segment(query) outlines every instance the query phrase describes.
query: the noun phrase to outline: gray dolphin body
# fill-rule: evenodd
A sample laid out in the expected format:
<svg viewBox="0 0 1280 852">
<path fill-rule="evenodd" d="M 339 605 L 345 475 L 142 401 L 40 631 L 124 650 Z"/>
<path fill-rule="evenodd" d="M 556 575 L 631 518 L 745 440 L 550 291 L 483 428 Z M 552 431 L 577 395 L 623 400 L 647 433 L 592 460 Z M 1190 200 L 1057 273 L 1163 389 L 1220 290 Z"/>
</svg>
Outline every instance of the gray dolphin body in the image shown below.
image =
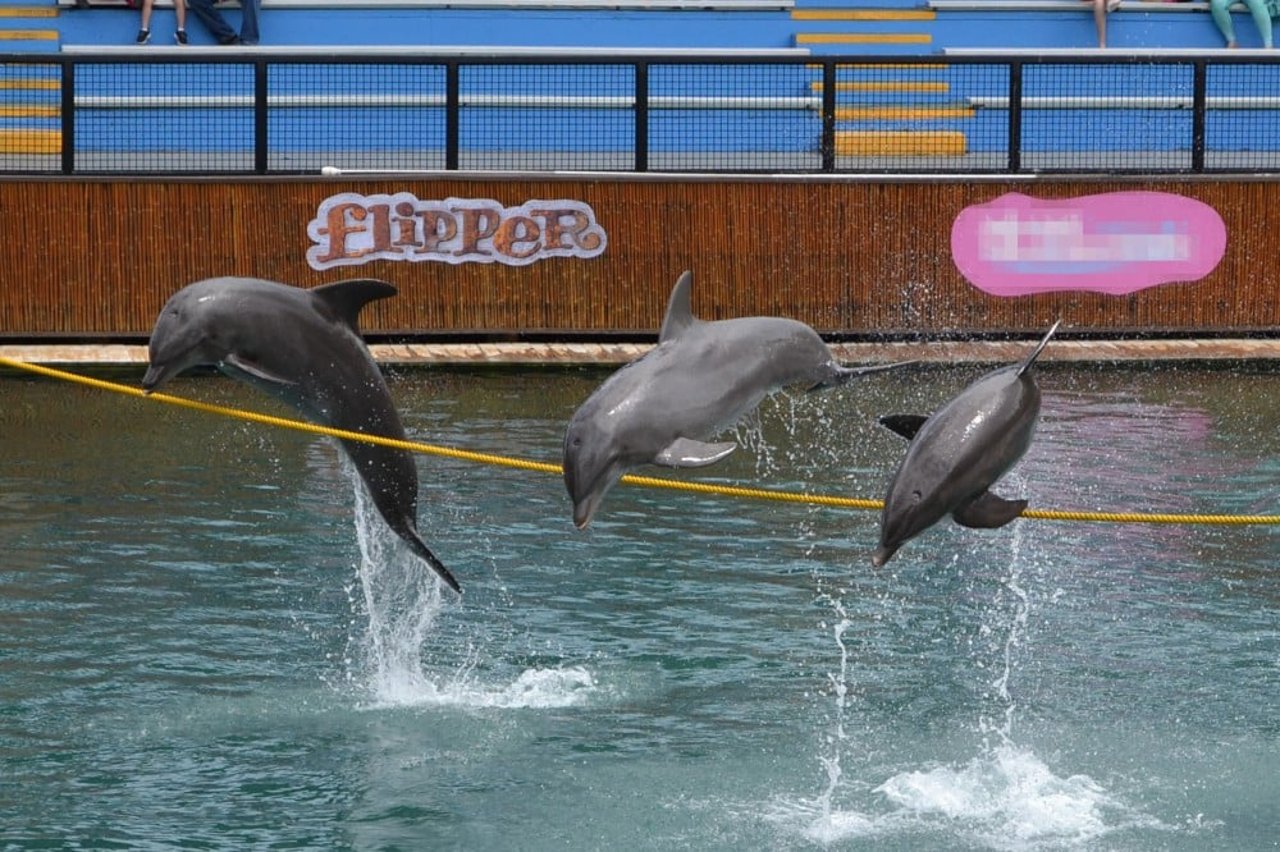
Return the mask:
<svg viewBox="0 0 1280 852">
<path fill-rule="evenodd" d="M 895 415 L 879 418 L 883 425 L 912 442 L 891 483 L 882 513 L 880 544 L 871 557 L 875 568 L 884 565 L 903 544 L 950 514 L 957 523 L 972 528 L 998 528 L 1017 518 L 1026 507 L 1026 500 L 1005 500 L 987 490 L 1022 457 L 1030 445 L 1038 419 L 1041 396 L 1031 371 L 1032 364 L 1057 329 L 1057 322 L 1023 362 L 986 373 L 928 418 L 918 415 Z"/>
<path fill-rule="evenodd" d="M 789 384 L 806 383 L 813 389 L 842 384 L 857 376 L 902 365 L 847 368 L 837 363 L 825 343 L 807 324 L 785 318 L 757 317 L 702 322 L 692 315 L 690 296 L 693 275 L 685 271 L 673 288 L 657 347 L 608 378 L 573 415 L 567 427 L 563 451 L 565 483 L 573 503 L 573 521 L 578 528 L 586 528 L 609 489 L 629 470 L 647 464 L 681 468 L 707 466 L 727 456 L 736 446 L 733 442 L 706 444 L 705 440 L 755 408 L 767 394 Z"/>
<path fill-rule="evenodd" d="M 222 372 L 281 399 L 315 422 L 335 428 L 404 440 L 406 434 L 383 377 L 358 332 L 357 315 L 368 302 L 395 295 L 395 287 L 385 282 L 366 279 L 344 281 L 308 290 L 258 279 L 228 277 L 197 281 L 174 294 L 163 307 L 152 332 L 149 348 L 150 366 L 143 380 L 144 391 L 153 391 L 184 370 L 200 364 L 215 364 Z M 408 451 L 344 439 L 340 441 L 387 525 L 455 591 L 461 591 L 458 582 L 422 540 L 417 530 L 418 477 L 414 461 Z"/>
</svg>

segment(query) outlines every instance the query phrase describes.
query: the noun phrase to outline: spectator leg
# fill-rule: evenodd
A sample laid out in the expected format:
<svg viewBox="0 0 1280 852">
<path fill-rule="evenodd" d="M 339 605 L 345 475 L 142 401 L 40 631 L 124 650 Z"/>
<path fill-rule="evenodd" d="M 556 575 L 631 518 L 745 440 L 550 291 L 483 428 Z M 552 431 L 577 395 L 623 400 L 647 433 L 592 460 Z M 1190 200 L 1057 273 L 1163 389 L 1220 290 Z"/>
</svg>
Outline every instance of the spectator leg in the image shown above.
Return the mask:
<svg viewBox="0 0 1280 852">
<path fill-rule="evenodd" d="M 1268 8 L 1263 0 L 1245 0 L 1247 6 L 1262 38 L 1263 46 L 1268 49 L 1272 48 L 1272 23 Z"/>
<path fill-rule="evenodd" d="M 219 44 L 226 44 L 234 42 L 238 35 L 227 23 L 221 14 L 213 6 L 213 0 L 188 0 L 187 4 L 190 10 L 204 25 Z"/>
<path fill-rule="evenodd" d="M 1228 10 L 1228 0 L 1209 0 L 1211 17 L 1224 38 L 1227 47 L 1236 47 L 1236 40 L 1230 12 Z"/>
<path fill-rule="evenodd" d="M 240 40 L 246 44 L 255 45 L 259 43 L 258 0 L 242 0 L 242 11 L 243 15 L 240 33 Z"/>
</svg>

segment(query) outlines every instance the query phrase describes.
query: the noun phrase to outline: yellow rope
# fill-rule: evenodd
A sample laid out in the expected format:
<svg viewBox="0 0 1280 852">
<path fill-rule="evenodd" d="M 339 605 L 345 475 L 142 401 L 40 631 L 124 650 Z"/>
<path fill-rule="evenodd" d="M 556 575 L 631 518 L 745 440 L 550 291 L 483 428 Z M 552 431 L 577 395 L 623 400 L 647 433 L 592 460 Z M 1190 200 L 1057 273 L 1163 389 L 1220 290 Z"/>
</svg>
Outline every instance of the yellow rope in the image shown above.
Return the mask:
<svg viewBox="0 0 1280 852">
<path fill-rule="evenodd" d="M 348 431 L 246 410 L 210 404 L 162 393 L 147 393 L 137 388 L 0 356 L 0 366 L 7 367 L 106 391 L 147 399 L 188 409 L 291 430 L 380 445 L 417 453 L 549 474 L 562 474 L 560 465 Z M 884 501 L 682 481 L 648 476 L 627 475 L 620 480 L 625 484 L 710 495 L 806 504 L 837 508 L 880 510 Z M 1256 515 L 1121 513 L 1033 509 L 1023 510 L 1021 517 L 1030 519 L 1087 522 L 1228 525 L 1280 525 L 1280 515 Z"/>
</svg>

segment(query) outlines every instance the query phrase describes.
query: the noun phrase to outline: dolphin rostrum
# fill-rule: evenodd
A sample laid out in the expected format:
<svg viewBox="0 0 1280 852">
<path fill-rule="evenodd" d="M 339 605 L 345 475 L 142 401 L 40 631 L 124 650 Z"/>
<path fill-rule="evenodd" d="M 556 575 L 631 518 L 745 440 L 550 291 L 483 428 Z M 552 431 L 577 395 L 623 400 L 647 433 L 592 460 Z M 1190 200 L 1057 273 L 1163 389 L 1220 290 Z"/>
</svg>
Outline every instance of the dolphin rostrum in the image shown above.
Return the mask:
<svg viewBox="0 0 1280 852">
<path fill-rule="evenodd" d="M 369 279 L 348 280 L 307 290 L 260 279 L 225 277 L 197 281 L 174 294 L 161 310 L 149 342 L 149 368 L 142 382 L 145 392 L 151 392 L 193 365 L 214 364 L 224 373 L 281 399 L 315 422 L 338 429 L 405 440 L 405 432 L 383 376 L 359 334 L 357 317 L 368 302 L 392 296 L 398 291 L 390 283 Z M 387 525 L 455 591 L 460 591 L 459 583 L 422 540 L 417 530 L 418 477 L 415 464 L 408 451 L 342 438 L 341 443 Z"/>
<path fill-rule="evenodd" d="M 1005 500 L 987 490 L 1022 457 L 1030 445 L 1037 422 L 1041 396 L 1030 369 L 1058 327 L 1057 322 L 1022 362 L 984 374 L 931 416 L 893 415 L 880 418 L 880 423 L 910 441 L 908 450 L 891 482 L 882 512 L 880 544 L 871 557 L 874 567 L 883 566 L 903 544 L 950 514 L 957 523 L 972 528 L 998 528 L 1017 518 L 1026 507 L 1026 500 Z"/>
<path fill-rule="evenodd" d="M 645 463 L 680 468 L 710 465 L 727 456 L 736 446 L 733 442 L 707 443 L 707 439 L 755 408 L 765 396 L 787 385 L 806 382 L 811 390 L 843 384 L 852 378 L 903 365 L 897 364 L 855 368 L 842 367 L 816 332 L 803 322 L 776 317 L 754 317 L 715 321 L 698 321 L 691 312 L 692 273 L 684 271 L 673 288 L 657 346 L 607 379 L 578 409 L 568 424 L 564 445 L 564 479 L 573 504 L 573 521 L 579 529 L 587 527 L 609 489 L 627 472 Z"/>
</svg>

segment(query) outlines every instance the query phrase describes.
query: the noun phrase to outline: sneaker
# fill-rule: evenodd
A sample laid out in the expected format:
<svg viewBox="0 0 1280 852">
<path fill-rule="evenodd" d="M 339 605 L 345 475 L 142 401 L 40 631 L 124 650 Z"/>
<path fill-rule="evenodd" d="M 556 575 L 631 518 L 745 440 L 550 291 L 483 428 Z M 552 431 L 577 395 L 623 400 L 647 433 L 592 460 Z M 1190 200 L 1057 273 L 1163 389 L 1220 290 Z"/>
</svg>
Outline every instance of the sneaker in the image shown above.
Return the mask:
<svg viewBox="0 0 1280 852">
<path fill-rule="evenodd" d="M 148 43 L 150 39 L 150 33 L 148 29 L 140 29 L 135 40 L 135 44 L 142 45 Z"/>
<path fill-rule="evenodd" d="M 174 36 L 175 42 L 179 45 L 184 46 L 188 45 L 188 33 L 183 29 L 177 29 Z"/>
</svg>

